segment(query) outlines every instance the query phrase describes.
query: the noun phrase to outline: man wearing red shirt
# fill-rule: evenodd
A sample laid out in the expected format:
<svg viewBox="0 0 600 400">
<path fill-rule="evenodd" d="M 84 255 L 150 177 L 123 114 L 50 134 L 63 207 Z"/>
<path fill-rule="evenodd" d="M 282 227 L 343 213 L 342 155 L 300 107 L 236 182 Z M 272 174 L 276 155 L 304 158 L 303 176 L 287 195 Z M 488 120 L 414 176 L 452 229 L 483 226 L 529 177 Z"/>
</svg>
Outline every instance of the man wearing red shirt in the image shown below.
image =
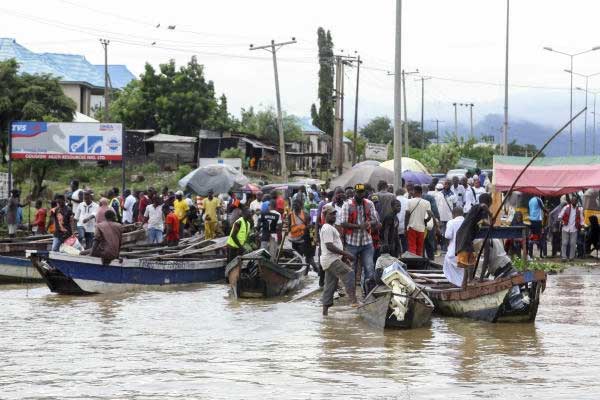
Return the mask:
<svg viewBox="0 0 600 400">
<path fill-rule="evenodd" d="M 170 206 L 165 210 L 168 210 L 165 220 L 165 226 L 166 234 L 165 241 L 168 246 L 177 246 L 180 238 L 179 233 L 179 220 L 174 212 L 174 206 Z"/>
<path fill-rule="evenodd" d="M 42 201 L 37 199 L 35 206 L 37 210 L 35 216 L 35 220 L 33 224 L 34 227 L 37 227 L 36 234 L 41 235 L 46 233 L 46 222 L 47 212 L 46 208 L 42 207 Z"/>
</svg>

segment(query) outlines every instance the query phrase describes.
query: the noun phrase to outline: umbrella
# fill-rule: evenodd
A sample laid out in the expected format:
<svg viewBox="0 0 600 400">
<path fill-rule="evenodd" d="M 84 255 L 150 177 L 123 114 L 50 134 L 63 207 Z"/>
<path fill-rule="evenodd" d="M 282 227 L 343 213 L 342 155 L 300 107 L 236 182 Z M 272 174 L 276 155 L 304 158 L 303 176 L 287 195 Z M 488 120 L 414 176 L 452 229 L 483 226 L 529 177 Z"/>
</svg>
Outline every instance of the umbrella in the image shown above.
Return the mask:
<svg viewBox="0 0 600 400">
<path fill-rule="evenodd" d="M 421 184 L 430 184 L 432 180 L 431 176 L 425 173 L 418 171 L 402 171 L 402 178 L 406 183 Z"/>
<path fill-rule="evenodd" d="M 378 166 L 366 166 L 356 169 L 354 168 L 350 169 L 332 181 L 330 185 L 331 189 L 340 186 L 343 188 L 356 185 L 354 184 L 369 184 L 374 188 L 376 188 L 379 181 L 384 180 L 389 183 L 393 182 L 394 174 L 391 170 Z"/>
<path fill-rule="evenodd" d="M 215 164 L 201 167 L 191 172 L 179 181 L 179 186 L 191 190 L 201 196 L 206 196 L 211 188 L 214 193 L 226 193 L 230 190 L 238 190 L 248 183 L 248 179 L 237 170 L 230 166 L 222 164 Z"/>
<path fill-rule="evenodd" d="M 358 163 L 353 166 L 352 168 L 360 168 L 366 166 L 379 166 L 381 163 L 379 161 L 371 160 L 367 160 Z"/>
<path fill-rule="evenodd" d="M 260 192 L 261 192 L 261 188 L 257 185 L 252 183 L 247 183 L 241 190 L 242 192 L 250 194 L 256 194 Z"/>
<path fill-rule="evenodd" d="M 409 170 L 417 172 L 422 172 L 427 174 L 429 173 L 425 166 L 419 161 L 415 159 L 406 157 L 402 157 L 402 172 Z M 394 160 L 387 160 L 389 161 L 381 162 L 380 166 L 394 171 Z"/>
</svg>

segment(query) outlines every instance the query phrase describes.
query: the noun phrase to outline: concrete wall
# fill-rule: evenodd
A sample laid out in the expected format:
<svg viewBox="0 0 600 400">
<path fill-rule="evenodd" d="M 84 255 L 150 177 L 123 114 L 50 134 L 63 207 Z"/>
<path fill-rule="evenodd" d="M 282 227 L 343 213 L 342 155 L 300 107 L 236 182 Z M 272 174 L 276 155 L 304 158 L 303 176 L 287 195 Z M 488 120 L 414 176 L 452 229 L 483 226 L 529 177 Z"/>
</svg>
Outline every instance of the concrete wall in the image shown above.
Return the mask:
<svg viewBox="0 0 600 400">
<path fill-rule="evenodd" d="M 80 85 L 74 84 L 70 84 L 60 83 L 61 86 L 65 95 L 70 98 L 76 103 L 77 107 L 77 111 L 84 113 L 81 107 L 81 89 Z"/>
</svg>

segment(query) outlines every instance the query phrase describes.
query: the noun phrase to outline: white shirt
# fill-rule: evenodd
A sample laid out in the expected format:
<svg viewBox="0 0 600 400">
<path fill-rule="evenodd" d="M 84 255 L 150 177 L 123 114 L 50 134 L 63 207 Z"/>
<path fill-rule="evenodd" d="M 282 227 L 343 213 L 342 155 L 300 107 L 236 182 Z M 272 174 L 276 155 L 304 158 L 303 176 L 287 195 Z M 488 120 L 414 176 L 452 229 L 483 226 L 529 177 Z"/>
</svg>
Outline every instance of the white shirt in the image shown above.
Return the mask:
<svg viewBox="0 0 600 400">
<path fill-rule="evenodd" d="M 461 207 L 465 206 L 464 205 L 465 189 L 460 183 L 456 188 L 452 185 L 450 189 L 452 191 L 455 196 L 455 198 L 456 206 Z"/>
<path fill-rule="evenodd" d="M 255 227 L 259 226 L 258 225 L 258 220 L 260 215 L 262 202 L 257 199 L 255 199 L 250 203 L 249 208 L 253 216 L 254 226 Z"/>
<path fill-rule="evenodd" d="M 137 199 L 132 195 L 134 194 L 130 194 L 125 200 L 124 204 L 123 217 L 123 222 L 126 223 L 132 223 L 133 221 L 133 207 L 137 201 Z"/>
<path fill-rule="evenodd" d="M 320 258 L 321 267 L 326 270 L 330 267 L 333 262 L 337 260 L 342 258 L 342 256 L 338 254 L 330 252 L 327 248 L 326 243 L 333 243 L 333 245 L 339 249 L 343 249 L 341 237 L 337 229 L 333 226 L 327 223 L 321 227 L 320 236 L 321 255 Z"/>
<path fill-rule="evenodd" d="M 577 228 L 576 219 L 577 214 L 576 210 L 579 209 L 580 219 L 579 223 L 583 227 L 583 223 L 582 216 L 583 218 L 583 213 L 579 207 L 576 208 L 569 204 L 563 207 L 558 217 L 558 219 L 562 221 L 564 214 L 568 211 L 570 211 L 569 215 L 568 224 L 566 225 L 563 224 L 562 231 L 572 233 L 577 232 Z"/>
<path fill-rule="evenodd" d="M 409 200 L 408 205 L 408 210 L 410 213 L 410 218 L 407 225 L 407 228 L 410 228 L 418 232 L 425 232 L 426 228 L 425 221 L 424 221 L 428 216 L 427 210 L 431 212 L 431 206 L 429 201 L 425 200 L 420 197 L 416 197 Z"/>
<path fill-rule="evenodd" d="M 99 207 L 97 203 L 93 202 L 88 205 L 84 202 L 82 202 L 77 206 L 74 217 L 77 221 L 77 226 L 84 228 L 85 232 L 90 233 L 94 233 L 96 225 L 96 221 L 95 217 Z M 83 223 L 83 220 L 89 218 L 87 217 L 94 216 L 87 223 Z"/>
<path fill-rule="evenodd" d="M 145 210 L 144 217 L 148 219 L 148 228 L 158 229 L 162 231 L 164 228 L 164 216 L 162 208 L 162 204 L 156 207 L 152 204 L 149 204 Z"/>
<path fill-rule="evenodd" d="M 440 217 L 440 221 L 446 222 L 452 219 L 452 212 L 453 196 L 446 198 L 441 191 L 436 191 L 431 193 L 435 199 L 438 210 Z"/>
<path fill-rule="evenodd" d="M 401 206 L 400 212 L 397 214 L 397 218 L 399 223 L 398 230 L 399 234 L 404 234 L 405 232 L 405 218 L 407 207 L 408 207 L 409 199 L 404 196 L 396 196 L 397 200 L 400 202 Z"/>
<path fill-rule="evenodd" d="M 502 239 L 490 239 L 487 245 L 490 246 L 489 257 L 488 269 L 489 273 L 493 275 L 499 269 L 511 262 L 511 258 L 507 254 L 504 248 L 504 244 Z M 484 241 L 481 239 L 474 241 L 474 247 L 475 253 L 479 252 Z"/>
<path fill-rule="evenodd" d="M 342 203 L 342 206 L 338 206 L 337 204 L 333 202 L 328 202 L 330 203 L 326 203 L 326 205 L 330 205 L 334 207 L 336 211 L 336 219 L 334 224 L 336 225 L 340 225 L 343 223 L 342 214 L 341 216 L 342 207 L 344 203 Z"/>
<path fill-rule="evenodd" d="M 443 272 L 446 278 L 453 284 L 457 286 L 462 286 L 462 284 L 464 273 L 464 269 L 457 266 L 457 259 L 455 254 L 456 240 L 456 234 L 458 231 L 464 220 L 464 216 L 460 216 L 448 221 L 444 236 L 450 241 L 448 247 L 444 260 L 443 267 Z"/>
</svg>

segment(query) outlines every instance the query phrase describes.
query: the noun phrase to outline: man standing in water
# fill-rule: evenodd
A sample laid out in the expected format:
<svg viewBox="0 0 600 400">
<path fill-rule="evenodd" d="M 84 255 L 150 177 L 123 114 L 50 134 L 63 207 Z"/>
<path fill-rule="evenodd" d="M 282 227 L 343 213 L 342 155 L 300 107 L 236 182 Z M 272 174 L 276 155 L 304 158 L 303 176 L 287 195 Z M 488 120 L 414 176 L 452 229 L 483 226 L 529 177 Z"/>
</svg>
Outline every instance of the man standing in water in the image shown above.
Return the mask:
<svg viewBox="0 0 600 400">
<path fill-rule="evenodd" d="M 357 304 L 354 288 L 354 282 L 350 283 L 346 277 L 352 272 L 352 268 L 343 260 L 346 259 L 351 262 L 354 261 L 354 256 L 350 253 L 343 250 L 343 246 L 340 234 L 334 226 L 336 219 L 336 210 L 332 205 L 328 204 L 323 207 L 323 211 L 325 218 L 325 224 L 322 226 L 320 234 L 320 242 L 321 250 L 320 263 L 325 275 L 325 282 L 322 295 L 323 315 L 328 315 L 328 310 L 333 304 L 334 293 L 337 288 L 339 279 L 342 279 L 345 285 L 345 289 L 353 306 Z"/>
</svg>

